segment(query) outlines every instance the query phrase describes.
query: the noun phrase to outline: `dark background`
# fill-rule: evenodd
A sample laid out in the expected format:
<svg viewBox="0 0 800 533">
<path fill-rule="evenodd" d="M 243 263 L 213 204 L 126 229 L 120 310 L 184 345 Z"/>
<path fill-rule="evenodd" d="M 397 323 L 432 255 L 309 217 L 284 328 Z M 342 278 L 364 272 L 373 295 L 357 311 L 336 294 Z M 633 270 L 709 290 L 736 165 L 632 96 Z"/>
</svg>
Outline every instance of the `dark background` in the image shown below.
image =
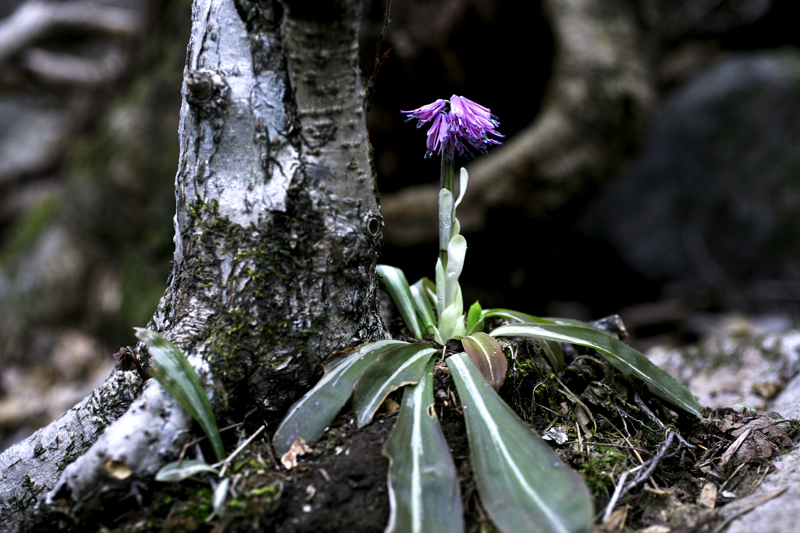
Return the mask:
<svg viewBox="0 0 800 533">
<path fill-rule="evenodd" d="M 649 127 L 637 138 L 616 138 L 628 132 L 604 132 L 610 144 L 624 144 L 626 153 L 615 169 L 562 209 L 535 220 L 523 209 L 502 206 L 489 212 L 482 230 L 467 233 L 469 252 L 462 282 L 467 305 L 478 298 L 485 307 L 502 306 L 540 315 L 565 315 L 592 320 L 619 311 L 635 335 L 672 343 L 691 341 L 702 333 L 706 318 L 724 313 L 768 314 L 792 321 L 800 301 L 800 254 L 794 243 L 800 192 L 792 150 L 800 136 L 792 94 L 800 84 L 792 72 L 799 38 L 790 0 L 630 0 L 629 5 L 652 45 L 647 51 L 656 98 Z M 188 0 L 110 0 L 103 5 L 126 10 L 127 30 L 68 25 L 46 28 L 3 51 L 3 38 L 25 2 L 0 2 L 0 433 L 12 441 L 69 407 L 108 372 L 112 353 L 134 341 L 131 328 L 147 323 L 165 286 L 172 253 L 173 182 L 178 160 L 177 128 L 182 74 L 192 8 Z M 498 116 L 507 142 L 537 119 L 553 73 L 557 47 L 541 2 L 473 0 L 395 1 L 379 56 L 389 50 L 374 80 L 368 123 L 380 191 L 385 202 L 405 187 L 438 181 L 439 161 L 424 158 L 425 129 L 418 130 L 399 113 L 457 93 L 489 107 Z M 433 274 L 437 245 L 432 242 L 397 243 L 387 240 L 380 261 L 403 268 L 410 281 Z M 682 133 L 680 117 L 693 116 L 680 97 L 705 79 L 706 90 L 720 79 L 735 88 L 716 104 L 719 112 Z M 366 0 L 362 38 L 362 71 L 372 79 L 386 2 Z M 676 228 L 686 247 L 701 251 L 688 259 L 647 232 L 654 223 L 657 229 Z M 685 147 L 668 143 L 662 164 L 641 162 L 644 154 L 659 153 L 652 143 L 665 123 Z M 747 233 L 780 209 L 754 201 L 762 196 L 779 200 L 781 217 L 759 235 Z M 645 216 L 660 199 L 674 194 L 671 211 L 648 222 Z M 732 76 L 707 77 L 719 65 L 732 65 Z M 635 188 L 624 183 L 636 169 L 645 176 Z M 668 214 L 686 204 L 695 215 L 682 218 Z M 724 150 L 714 147 L 732 131 L 738 134 Z M 770 183 L 769 189 L 749 191 L 747 183 Z M 764 66 L 758 76 L 748 74 L 751 61 Z M 758 156 L 753 172 L 746 172 L 750 153 Z M 723 154 L 709 163 L 701 158 L 706 153 Z M 657 171 L 679 164 L 664 177 Z M 705 253 L 707 262 L 691 262 Z"/>
</svg>

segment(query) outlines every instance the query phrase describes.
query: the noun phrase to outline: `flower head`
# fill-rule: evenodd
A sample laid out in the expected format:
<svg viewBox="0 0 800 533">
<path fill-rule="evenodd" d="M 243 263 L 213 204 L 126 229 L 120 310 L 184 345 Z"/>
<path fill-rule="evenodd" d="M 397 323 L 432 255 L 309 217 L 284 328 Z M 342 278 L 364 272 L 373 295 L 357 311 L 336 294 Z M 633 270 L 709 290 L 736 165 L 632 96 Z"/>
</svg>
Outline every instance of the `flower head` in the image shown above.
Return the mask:
<svg viewBox="0 0 800 533">
<path fill-rule="evenodd" d="M 485 154 L 490 144 L 502 144 L 499 140 L 488 138 L 490 134 L 495 137 L 504 138 L 496 129 L 499 125 L 498 119 L 489 109 L 463 97 L 453 95 L 449 101 L 441 99 L 417 109 L 403 112 L 408 114 L 408 120 L 418 119 L 418 127 L 428 122 L 433 121 L 427 135 L 427 151 L 424 157 L 429 158 L 435 153 L 443 153 L 447 159 L 452 160 L 455 150 L 471 159 L 473 155 L 471 148 Z"/>
</svg>

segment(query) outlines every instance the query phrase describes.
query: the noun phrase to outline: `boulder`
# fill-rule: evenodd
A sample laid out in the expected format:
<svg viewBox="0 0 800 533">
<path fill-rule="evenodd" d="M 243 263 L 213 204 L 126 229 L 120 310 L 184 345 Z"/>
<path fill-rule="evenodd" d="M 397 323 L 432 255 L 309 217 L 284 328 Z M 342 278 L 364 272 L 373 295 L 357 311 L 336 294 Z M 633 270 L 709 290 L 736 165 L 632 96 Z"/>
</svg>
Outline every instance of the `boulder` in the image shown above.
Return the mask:
<svg viewBox="0 0 800 533">
<path fill-rule="evenodd" d="M 582 225 L 586 233 L 610 243 L 629 266 L 650 279 L 698 282 L 712 286 L 769 280 L 800 281 L 800 53 L 793 49 L 728 54 L 667 97 L 662 104 L 654 130 L 641 155 L 605 190 Z M 774 287 L 780 294 L 782 285 Z"/>
</svg>

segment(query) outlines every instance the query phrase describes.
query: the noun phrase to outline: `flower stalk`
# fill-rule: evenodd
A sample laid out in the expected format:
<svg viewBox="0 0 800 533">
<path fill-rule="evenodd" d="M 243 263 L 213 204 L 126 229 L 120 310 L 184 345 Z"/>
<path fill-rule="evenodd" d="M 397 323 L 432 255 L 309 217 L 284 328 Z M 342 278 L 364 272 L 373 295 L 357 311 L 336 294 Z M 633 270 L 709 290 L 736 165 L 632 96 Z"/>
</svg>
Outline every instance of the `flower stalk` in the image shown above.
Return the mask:
<svg viewBox="0 0 800 533">
<path fill-rule="evenodd" d="M 453 198 L 455 198 L 454 177 L 454 161 L 443 153 L 441 157 L 441 178 L 440 176 L 441 187 L 439 199 L 439 211 L 440 221 L 443 216 L 446 220 L 446 226 L 450 230 L 446 232 L 440 231 L 439 256 L 443 266 L 446 270 L 448 260 L 447 255 L 447 249 L 450 239 L 454 236 L 455 222 L 455 206 Z M 449 191 L 449 201 L 446 199 L 443 201 L 442 191 Z"/>
<path fill-rule="evenodd" d="M 408 120 L 416 119 L 418 128 L 430 122 L 430 127 L 427 133 L 426 152 L 425 157 L 430 158 L 435 152 L 441 156 L 439 203 L 439 254 L 436 266 L 436 302 L 438 325 L 434 332 L 437 342 L 443 343 L 450 338 L 466 335 L 463 304 L 458 278 L 462 272 L 466 250 L 466 240 L 460 234 L 460 225 L 455 215 L 456 208 L 465 194 L 468 179 L 466 171 L 461 169 L 459 195 L 455 197 L 454 172 L 455 168 L 454 157 L 456 152 L 470 159 L 473 155 L 472 149 L 485 154 L 489 145 L 502 143 L 488 136 L 504 138 L 496 129 L 499 125 L 498 119 L 486 108 L 461 96 L 452 95 L 450 100 L 439 99 L 432 103 L 410 111 L 401 111 L 408 114 Z"/>
</svg>

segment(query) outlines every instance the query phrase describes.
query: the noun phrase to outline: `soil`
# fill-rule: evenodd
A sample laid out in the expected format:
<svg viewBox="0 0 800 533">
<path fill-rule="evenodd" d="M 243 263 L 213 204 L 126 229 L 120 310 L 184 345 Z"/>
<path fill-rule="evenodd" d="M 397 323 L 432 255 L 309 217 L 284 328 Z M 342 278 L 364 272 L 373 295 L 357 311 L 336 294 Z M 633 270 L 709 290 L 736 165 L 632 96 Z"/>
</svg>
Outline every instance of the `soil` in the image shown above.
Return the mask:
<svg viewBox="0 0 800 533">
<path fill-rule="evenodd" d="M 569 367 L 558 377 L 554 376 L 534 341 L 509 346 L 509 373 L 500 393 L 518 415 L 549 441 L 560 456 L 583 475 L 594 497 L 597 530 L 605 533 L 638 531 L 655 526 L 651 531 L 710 532 L 718 525 L 717 509 L 752 492 L 769 470 L 772 462 L 792 445 L 799 425 L 773 414 L 739 413 L 729 409 L 704 412 L 702 422 L 677 413 L 654 397 L 636 380 L 620 375 L 594 353 L 571 351 Z M 154 483 L 111 508 L 70 526 L 69 531 L 139 532 L 144 531 L 205 532 L 271 531 L 280 532 L 383 532 L 390 513 L 386 486 L 388 461 L 380 452 L 393 424 L 401 391 L 395 392 L 372 424 L 357 430 L 347 407 L 324 437 L 288 471 L 281 466 L 266 438 L 254 440 L 230 467 L 231 490 L 221 510 L 212 516 L 215 477 L 210 475 L 174 484 Z M 440 362 L 435 369 L 436 407 L 461 480 L 468 533 L 496 531 L 482 508 L 472 480 L 467 436 L 456 393 L 446 365 Z M 641 481 L 618 499 L 604 522 L 604 511 L 622 478 Z M 227 433 L 252 434 L 261 424 L 247 424 Z"/>
</svg>

